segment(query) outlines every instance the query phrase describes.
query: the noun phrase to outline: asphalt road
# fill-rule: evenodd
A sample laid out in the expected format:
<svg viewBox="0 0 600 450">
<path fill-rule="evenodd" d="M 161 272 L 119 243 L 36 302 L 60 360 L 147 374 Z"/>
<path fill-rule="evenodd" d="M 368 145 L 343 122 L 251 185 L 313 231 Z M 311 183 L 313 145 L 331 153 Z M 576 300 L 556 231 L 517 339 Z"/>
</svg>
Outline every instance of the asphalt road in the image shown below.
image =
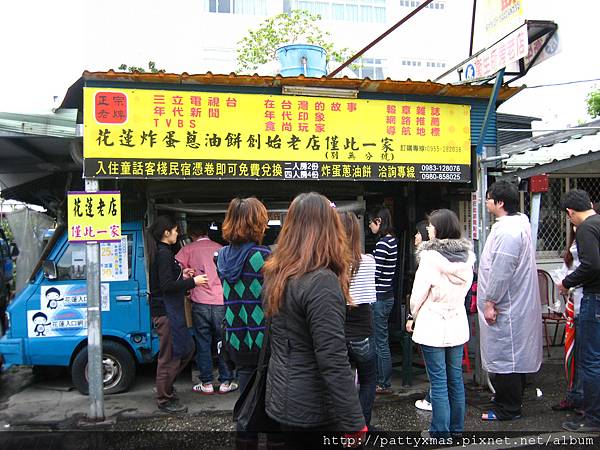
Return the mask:
<svg viewBox="0 0 600 450">
<path fill-rule="evenodd" d="M 183 374 L 177 382 L 178 392 L 190 413 L 176 416 L 167 415 L 157 410 L 152 395 L 153 367 L 140 370 L 135 387 L 126 393 L 105 397 L 105 406 L 107 421 L 101 424 L 90 424 L 87 420 L 88 398 L 74 391 L 67 375 L 59 372 L 51 376 L 34 376 L 30 367 L 12 368 L 3 374 L 0 383 L 0 448 L 23 449 L 141 449 L 235 448 L 235 434 L 230 412 L 238 394 L 203 396 L 192 392 L 190 374 Z M 571 435 L 561 431 L 561 423 L 572 417 L 570 413 L 552 411 L 550 407 L 564 396 L 564 385 L 561 359 L 557 357 L 546 362 L 539 374 L 529 379 L 522 418 L 511 422 L 483 422 L 480 417 L 490 405 L 490 391 L 473 387 L 467 374 L 467 408 L 465 442 L 471 448 L 537 448 L 541 447 L 566 448 L 599 448 L 600 441 L 590 442 L 590 436 Z M 428 428 L 431 413 L 416 410 L 414 401 L 422 397 L 428 388 L 424 375 L 417 375 L 412 388 L 401 388 L 400 372 L 396 369 L 393 380 L 394 394 L 376 398 L 373 423 L 379 432 L 370 434 L 367 448 L 437 448 L 421 438 L 421 431 Z M 445 447 L 463 446 L 455 441 Z M 536 394 L 536 387 L 544 393 L 540 398 Z M 260 447 L 266 445 L 263 436 Z M 552 350 L 559 356 L 559 348 Z"/>
</svg>

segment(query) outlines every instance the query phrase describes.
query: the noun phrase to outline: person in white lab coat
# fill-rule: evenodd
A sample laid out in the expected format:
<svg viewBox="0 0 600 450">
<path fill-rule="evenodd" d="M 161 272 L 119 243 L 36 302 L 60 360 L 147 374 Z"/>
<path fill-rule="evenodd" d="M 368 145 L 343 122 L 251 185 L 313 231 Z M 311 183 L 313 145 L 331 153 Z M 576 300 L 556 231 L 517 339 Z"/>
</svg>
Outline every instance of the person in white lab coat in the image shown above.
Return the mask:
<svg viewBox="0 0 600 450">
<path fill-rule="evenodd" d="M 478 306 L 481 352 L 483 368 L 490 374 L 496 392 L 493 409 L 482 415 L 482 420 L 510 420 L 520 417 L 525 377 L 525 373 L 536 373 L 541 365 L 543 352 L 541 310 L 534 249 L 532 244 L 530 223 L 526 216 L 518 212 L 518 189 L 514 184 L 504 181 L 497 181 L 486 192 L 486 209 L 497 218 L 482 252 L 478 275 Z"/>
</svg>

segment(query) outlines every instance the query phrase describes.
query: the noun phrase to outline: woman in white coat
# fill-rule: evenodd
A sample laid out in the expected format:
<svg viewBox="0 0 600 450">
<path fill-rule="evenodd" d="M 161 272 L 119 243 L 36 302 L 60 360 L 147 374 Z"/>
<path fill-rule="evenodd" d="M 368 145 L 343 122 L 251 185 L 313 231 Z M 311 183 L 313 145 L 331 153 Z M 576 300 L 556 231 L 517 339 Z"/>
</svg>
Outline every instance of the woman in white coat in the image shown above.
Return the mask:
<svg viewBox="0 0 600 450">
<path fill-rule="evenodd" d="M 434 212 L 430 215 L 428 230 L 430 240 L 422 243 L 416 251 L 419 264 L 415 277 L 410 303 L 411 312 L 414 319 L 413 341 L 421 346 L 431 386 L 432 420 L 429 431 L 432 437 L 447 437 L 459 435 L 464 431 L 465 399 L 462 371 L 463 345 L 469 338 L 469 327 L 464 302 L 465 297 L 472 284 L 475 256 L 470 242 L 462 238 L 460 223 L 455 213 L 445 208 Z"/>
</svg>

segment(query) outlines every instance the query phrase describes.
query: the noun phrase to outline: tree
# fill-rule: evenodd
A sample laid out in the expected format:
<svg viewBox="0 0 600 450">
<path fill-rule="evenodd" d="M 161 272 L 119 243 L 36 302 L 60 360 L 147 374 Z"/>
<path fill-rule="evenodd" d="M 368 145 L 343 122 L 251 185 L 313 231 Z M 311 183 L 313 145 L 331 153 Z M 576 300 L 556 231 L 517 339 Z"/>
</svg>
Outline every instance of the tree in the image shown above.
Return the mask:
<svg viewBox="0 0 600 450">
<path fill-rule="evenodd" d="M 117 68 L 122 71 L 126 71 L 130 72 L 137 71 L 141 73 L 145 73 L 147 71 L 144 68 L 135 66 L 129 66 L 126 64 L 122 64 Z M 148 65 L 148 70 L 152 73 L 163 73 L 166 71 L 163 69 L 157 69 L 156 66 L 155 62 L 149 60 Z"/>
<path fill-rule="evenodd" d="M 237 56 L 238 70 L 243 71 L 250 71 L 255 69 L 260 65 L 276 59 L 275 53 L 276 49 L 284 45 L 295 43 L 304 43 L 318 45 L 324 48 L 330 60 L 343 63 L 352 55 L 348 48 L 336 49 L 330 41 L 331 37 L 330 32 L 323 32 L 316 23 L 321 20 L 320 14 L 312 14 L 303 10 L 293 10 L 288 13 L 279 14 L 262 22 L 256 30 L 249 30 L 248 35 L 238 42 Z"/>
<path fill-rule="evenodd" d="M 587 105 L 587 110 L 589 115 L 593 118 L 600 116 L 600 89 L 595 89 L 589 93 L 586 99 Z"/>
</svg>

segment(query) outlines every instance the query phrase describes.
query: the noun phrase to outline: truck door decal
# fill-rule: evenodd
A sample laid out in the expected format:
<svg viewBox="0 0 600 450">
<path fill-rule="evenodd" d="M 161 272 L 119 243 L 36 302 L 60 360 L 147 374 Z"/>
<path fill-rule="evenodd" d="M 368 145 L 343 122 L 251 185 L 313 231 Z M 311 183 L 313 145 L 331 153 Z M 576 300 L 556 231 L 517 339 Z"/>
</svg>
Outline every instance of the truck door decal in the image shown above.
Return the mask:
<svg viewBox="0 0 600 450">
<path fill-rule="evenodd" d="M 87 310 L 79 308 L 64 308 L 51 311 L 37 311 L 35 310 L 27 312 L 28 320 L 28 338 L 54 337 L 77 336 L 82 336 L 87 334 Z"/>
<path fill-rule="evenodd" d="M 50 312 L 65 309 L 87 309 L 87 286 L 81 283 L 79 284 L 65 284 L 45 285 L 41 287 L 40 294 L 40 309 L 47 314 Z M 110 287 L 109 283 L 101 283 L 101 295 L 102 311 L 110 311 Z"/>
</svg>

